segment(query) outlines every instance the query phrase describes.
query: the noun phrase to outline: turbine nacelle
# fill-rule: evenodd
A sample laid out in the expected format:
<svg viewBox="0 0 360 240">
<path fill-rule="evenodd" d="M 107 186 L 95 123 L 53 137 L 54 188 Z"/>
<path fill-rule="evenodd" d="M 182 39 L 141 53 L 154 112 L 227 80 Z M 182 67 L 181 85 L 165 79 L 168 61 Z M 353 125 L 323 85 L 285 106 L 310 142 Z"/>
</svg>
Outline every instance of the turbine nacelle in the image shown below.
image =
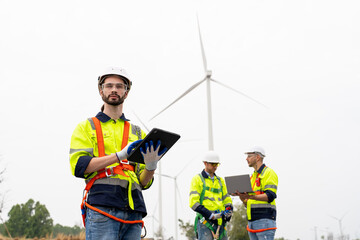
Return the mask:
<svg viewBox="0 0 360 240">
<path fill-rule="evenodd" d="M 211 78 L 212 72 L 211 70 L 206 70 L 205 74 L 206 72 L 206 78 Z"/>
</svg>

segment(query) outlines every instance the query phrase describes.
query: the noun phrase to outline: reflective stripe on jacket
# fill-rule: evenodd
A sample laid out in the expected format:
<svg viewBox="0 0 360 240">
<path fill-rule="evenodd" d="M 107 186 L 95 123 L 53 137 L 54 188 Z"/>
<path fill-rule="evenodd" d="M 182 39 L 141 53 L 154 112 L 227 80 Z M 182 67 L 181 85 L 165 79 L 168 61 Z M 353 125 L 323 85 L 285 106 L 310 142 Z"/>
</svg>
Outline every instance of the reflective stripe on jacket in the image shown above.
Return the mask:
<svg viewBox="0 0 360 240">
<path fill-rule="evenodd" d="M 252 221 L 264 218 L 276 220 L 276 205 L 275 201 L 277 190 L 278 183 L 278 179 L 277 175 L 271 168 L 267 167 L 263 164 L 258 171 L 254 171 L 251 177 L 251 185 L 253 186 L 253 190 L 255 194 L 259 194 L 266 193 L 270 201 L 270 202 L 253 200 L 248 198 L 247 205 L 247 216 L 249 221 Z"/>
<path fill-rule="evenodd" d="M 232 200 L 230 196 L 227 191 L 226 185 L 223 178 L 221 178 L 215 175 L 213 180 L 208 176 L 204 170 L 203 170 L 201 174 L 206 182 L 206 188 L 203 200 L 201 204 L 200 198 L 203 188 L 203 183 L 199 175 L 194 176 L 191 182 L 190 190 L 189 203 L 190 208 L 197 212 L 201 214 L 207 219 L 210 217 L 211 213 L 217 210 L 221 211 L 225 210 L 226 206 L 232 206 Z"/>
<path fill-rule="evenodd" d="M 142 212 L 144 217 L 146 214 L 146 209 L 141 190 L 149 188 L 154 180 L 152 180 L 143 188 L 140 183 L 140 174 L 145 170 L 145 164 L 130 163 L 134 165 L 134 172 L 125 170 L 125 174 L 129 176 L 116 175 L 109 178 L 96 180 L 89 193 L 87 202 L 92 205 L 97 205 L 101 206 L 114 207 L 119 209 L 130 210 L 129 205 L 128 186 L 131 186 L 131 193 L 135 211 Z M 96 132 L 92 119 L 91 118 L 78 124 L 73 133 L 70 146 L 70 162 L 72 174 L 77 177 L 84 178 L 88 181 L 98 173 L 83 174 L 84 173 L 91 159 L 99 155 L 98 150 Z M 124 121 L 128 121 L 123 114 L 119 120 L 113 120 L 104 113 L 100 112 L 95 116 L 100 120 L 103 136 L 106 156 L 121 150 L 123 130 L 124 130 Z M 146 135 L 137 125 L 130 124 L 128 143 L 139 139 L 143 139 Z M 117 163 L 107 166 L 117 166 Z"/>
</svg>

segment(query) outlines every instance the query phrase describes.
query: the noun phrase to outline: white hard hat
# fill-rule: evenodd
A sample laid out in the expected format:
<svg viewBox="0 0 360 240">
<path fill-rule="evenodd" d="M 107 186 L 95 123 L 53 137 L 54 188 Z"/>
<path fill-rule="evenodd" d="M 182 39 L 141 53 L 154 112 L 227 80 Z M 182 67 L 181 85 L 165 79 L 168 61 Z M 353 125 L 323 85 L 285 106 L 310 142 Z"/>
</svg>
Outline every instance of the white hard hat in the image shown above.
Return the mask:
<svg viewBox="0 0 360 240">
<path fill-rule="evenodd" d="M 245 152 L 245 154 L 249 154 L 254 153 L 261 154 L 263 158 L 264 157 L 267 155 L 265 155 L 265 151 L 262 147 L 258 146 L 255 146 L 250 148 L 249 147 L 248 151 Z"/>
<path fill-rule="evenodd" d="M 220 159 L 218 154 L 214 151 L 208 151 L 204 156 L 202 161 L 204 162 L 215 163 L 220 163 Z"/>
<path fill-rule="evenodd" d="M 123 80 L 126 81 L 128 91 L 129 90 L 130 90 L 132 83 L 129 76 L 123 68 L 115 67 L 110 67 L 106 69 L 102 73 L 98 78 L 98 86 L 100 87 L 101 85 L 104 81 L 106 76 L 109 75 L 117 75 L 121 77 L 122 77 Z"/>
</svg>

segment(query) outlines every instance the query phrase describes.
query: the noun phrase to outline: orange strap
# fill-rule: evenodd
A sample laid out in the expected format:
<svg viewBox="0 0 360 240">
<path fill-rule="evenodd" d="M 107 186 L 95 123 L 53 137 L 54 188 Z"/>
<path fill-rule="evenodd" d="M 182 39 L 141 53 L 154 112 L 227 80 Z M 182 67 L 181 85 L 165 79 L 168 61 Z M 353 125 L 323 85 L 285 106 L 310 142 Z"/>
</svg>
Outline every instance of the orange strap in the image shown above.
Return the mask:
<svg viewBox="0 0 360 240">
<path fill-rule="evenodd" d="M 134 221 L 125 220 L 118 218 L 103 211 L 99 209 L 92 206 L 86 202 L 85 203 L 86 207 L 87 207 L 104 215 L 112 219 L 123 223 L 130 224 L 136 224 L 141 223 L 142 225 L 143 228 L 144 226 L 144 222 L 141 220 L 132 220 Z"/>
<path fill-rule="evenodd" d="M 265 231 L 270 230 L 276 230 L 277 228 L 276 227 L 272 228 L 261 229 L 253 230 L 255 229 L 250 229 L 248 225 L 247 226 L 247 231 L 254 233 L 256 233 Z"/>
<path fill-rule="evenodd" d="M 101 124 L 98 118 L 94 117 L 92 119 L 94 123 L 96 132 L 97 138 L 99 157 L 105 156 L 105 152 L 103 136 L 101 125 Z M 125 148 L 127 146 L 129 133 L 130 124 L 128 121 L 124 121 L 124 131 L 123 136 L 121 149 Z"/>
<path fill-rule="evenodd" d="M 98 149 L 99 157 L 101 157 L 105 156 L 105 152 L 104 145 L 103 135 L 101 125 L 99 119 L 95 117 L 92 118 L 92 119 L 94 123 L 96 132 L 97 140 Z"/>
<path fill-rule="evenodd" d="M 259 177 L 260 173 L 258 173 L 256 178 L 252 186 L 252 190 L 253 190 L 255 194 L 255 195 L 259 195 L 265 193 L 262 191 L 254 191 L 254 188 L 256 182 L 259 181 L 260 184 L 260 178 Z M 251 178 L 252 180 L 252 175 Z"/>
<path fill-rule="evenodd" d="M 123 149 L 127 146 L 128 142 L 129 131 L 130 123 L 128 121 L 124 121 L 124 129 L 122 143 L 121 149 Z M 129 160 L 125 159 L 121 161 L 124 163 L 127 163 L 128 161 Z"/>
</svg>

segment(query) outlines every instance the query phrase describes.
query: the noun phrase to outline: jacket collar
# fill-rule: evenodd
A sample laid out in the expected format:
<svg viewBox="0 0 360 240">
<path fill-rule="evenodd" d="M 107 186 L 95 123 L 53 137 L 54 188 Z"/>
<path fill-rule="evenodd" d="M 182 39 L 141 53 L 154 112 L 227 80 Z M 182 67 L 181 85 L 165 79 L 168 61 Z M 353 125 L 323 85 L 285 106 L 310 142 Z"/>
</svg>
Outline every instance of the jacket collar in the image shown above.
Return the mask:
<svg viewBox="0 0 360 240">
<path fill-rule="evenodd" d="M 260 174 L 263 170 L 265 168 L 265 164 L 262 164 L 262 165 L 257 171 L 258 174 Z"/>
<path fill-rule="evenodd" d="M 210 176 L 206 173 L 205 168 L 201 173 L 201 175 L 205 178 L 210 178 Z M 214 178 L 216 176 L 217 178 L 217 176 L 214 172 Z"/>
<path fill-rule="evenodd" d="M 104 123 L 112 119 L 109 116 L 102 112 L 100 112 L 96 115 L 96 119 L 97 118 L 102 122 Z M 124 113 L 123 112 L 120 118 L 122 120 L 127 121 L 131 121 L 125 117 Z"/>
</svg>

